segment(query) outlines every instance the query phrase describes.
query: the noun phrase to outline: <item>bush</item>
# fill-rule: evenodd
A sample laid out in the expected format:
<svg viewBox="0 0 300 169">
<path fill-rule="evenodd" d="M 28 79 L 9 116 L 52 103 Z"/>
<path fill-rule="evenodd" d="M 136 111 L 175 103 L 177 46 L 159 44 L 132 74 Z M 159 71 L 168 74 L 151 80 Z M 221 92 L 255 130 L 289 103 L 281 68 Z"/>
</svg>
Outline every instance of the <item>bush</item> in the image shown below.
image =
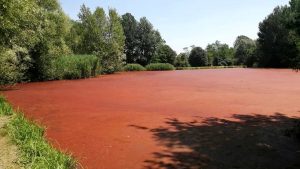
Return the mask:
<svg viewBox="0 0 300 169">
<path fill-rule="evenodd" d="M 171 70 L 175 70 L 175 67 L 172 65 L 168 63 L 152 63 L 154 64 L 150 64 L 146 66 L 146 69 L 149 71 L 158 71 Z"/>
<path fill-rule="evenodd" d="M 13 49 L 9 49 L 0 47 L 0 88 L 5 87 L 8 85 L 12 85 L 22 80 L 23 80 L 23 75 L 26 70 L 28 65 L 26 65 L 29 60 L 27 53 L 27 51 L 22 48 L 18 47 L 14 47 Z"/>
<path fill-rule="evenodd" d="M 54 73 L 54 78 L 52 79 L 74 79 L 87 78 L 96 76 L 101 73 L 101 69 L 100 67 L 99 60 L 96 56 L 92 55 L 73 55 L 71 56 L 63 56 L 56 59 L 53 64 L 54 64 L 54 70 L 53 75 Z"/>
<path fill-rule="evenodd" d="M 142 66 L 139 64 L 128 64 L 124 66 L 123 70 L 126 71 L 145 71 L 146 69 Z"/>
</svg>

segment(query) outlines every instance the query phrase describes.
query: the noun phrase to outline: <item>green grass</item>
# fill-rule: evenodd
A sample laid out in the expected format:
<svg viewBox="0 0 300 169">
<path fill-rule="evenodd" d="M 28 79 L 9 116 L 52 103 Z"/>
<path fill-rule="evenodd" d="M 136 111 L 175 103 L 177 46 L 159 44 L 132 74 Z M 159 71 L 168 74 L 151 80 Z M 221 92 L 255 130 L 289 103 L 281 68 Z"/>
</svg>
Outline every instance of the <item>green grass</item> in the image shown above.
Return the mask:
<svg viewBox="0 0 300 169">
<path fill-rule="evenodd" d="M 148 65 L 147 64 L 146 69 L 149 71 L 162 71 L 175 70 L 175 67 L 172 65 L 168 63 L 153 63 Z"/>
<path fill-rule="evenodd" d="M 145 71 L 146 69 L 142 66 L 139 64 L 128 64 L 124 66 L 123 69 L 125 71 Z"/>
<path fill-rule="evenodd" d="M 231 68 L 242 68 L 245 66 L 205 66 L 203 67 L 176 67 L 176 70 L 190 70 L 205 69 L 216 69 Z"/>
<path fill-rule="evenodd" d="M 97 57 L 93 55 L 72 55 L 68 56 L 64 56 L 57 58 L 54 62 L 55 71 L 54 73 L 55 79 L 77 79 L 93 77 L 98 75 L 101 74 L 101 70 L 100 63 L 98 57 Z"/>
<path fill-rule="evenodd" d="M 13 114 L 13 110 L 11 106 L 7 103 L 4 97 L 0 96 L 0 115 L 4 115 L 8 116 L 6 115 L 11 115 Z"/>
<path fill-rule="evenodd" d="M 10 105 L 8 104 L 3 96 L 0 96 L 0 115 L 9 115 L 12 117 L 10 121 L 6 126 L 6 128 L 8 135 L 11 139 L 17 146 L 21 153 L 21 158 L 19 161 L 20 164 L 26 168 L 35 169 L 71 169 L 76 168 L 76 161 L 69 155 L 63 153 L 57 150 L 47 142 L 47 141 L 44 137 L 44 129 L 33 122 L 26 119 L 22 113 L 14 111 Z"/>
</svg>

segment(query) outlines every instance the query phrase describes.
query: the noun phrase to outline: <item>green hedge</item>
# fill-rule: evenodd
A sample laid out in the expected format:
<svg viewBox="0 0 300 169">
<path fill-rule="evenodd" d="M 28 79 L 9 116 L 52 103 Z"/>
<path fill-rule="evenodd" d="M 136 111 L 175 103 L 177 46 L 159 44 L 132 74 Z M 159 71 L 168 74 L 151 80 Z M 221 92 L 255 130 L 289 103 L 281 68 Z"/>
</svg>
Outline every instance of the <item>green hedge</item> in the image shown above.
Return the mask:
<svg viewBox="0 0 300 169">
<path fill-rule="evenodd" d="M 175 67 L 172 65 L 168 63 L 154 63 L 147 65 L 146 68 L 148 71 L 164 71 L 171 70 L 175 70 Z"/>
<path fill-rule="evenodd" d="M 101 73 L 101 69 L 100 64 L 98 57 L 97 57 L 93 55 L 72 55 L 70 56 L 64 56 L 57 58 L 54 62 L 54 79 L 59 79 L 57 80 L 64 79 L 76 79 L 93 77 L 98 75 Z"/>
<path fill-rule="evenodd" d="M 124 66 L 123 69 L 125 71 L 145 71 L 146 69 L 142 66 L 139 64 L 128 64 Z"/>
</svg>

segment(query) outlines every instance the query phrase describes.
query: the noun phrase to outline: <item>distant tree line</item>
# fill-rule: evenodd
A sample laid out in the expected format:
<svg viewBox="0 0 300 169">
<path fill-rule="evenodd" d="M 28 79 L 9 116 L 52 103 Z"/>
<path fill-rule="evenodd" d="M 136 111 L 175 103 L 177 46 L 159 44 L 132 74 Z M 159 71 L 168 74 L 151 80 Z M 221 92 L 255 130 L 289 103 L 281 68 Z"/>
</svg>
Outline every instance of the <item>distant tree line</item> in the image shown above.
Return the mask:
<svg viewBox="0 0 300 169">
<path fill-rule="evenodd" d="M 137 20 L 130 12 L 120 16 L 115 9 L 109 9 L 107 15 L 103 8 L 98 7 L 93 12 L 83 4 L 78 15 L 79 19 L 75 21 L 68 18 L 62 10 L 57 0 L 42 0 L 10 1 L 0 0 L 0 18 L 1 22 L 0 31 L 0 85 L 11 84 L 22 81 L 38 81 L 59 79 L 64 76 L 58 74 L 66 70 L 59 67 L 67 67 L 70 71 L 72 65 L 66 65 L 69 55 L 93 56 L 88 59 L 72 59 L 73 62 L 78 62 L 77 73 L 86 71 L 87 67 L 93 67 L 94 74 L 101 73 L 112 73 L 119 70 L 126 64 L 138 64 L 145 66 L 151 63 L 168 63 L 178 67 L 183 67 L 245 65 L 249 67 L 268 67 L 281 68 L 300 67 L 300 0 L 291 0 L 289 5 L 278 7 L 259 24 L 258 39 L 254 40 L 242 35 L 237 37 L 233 47 L 218 41 L 209 45 L 204 49 L 197 47 L 185 48 L 185 52 L 178 54 L 164 41 L 160 34 L 145 16 Z M 64 72 L 64 74 L 72 74 L 72 72 Z M 96 65 L 94 55 L 98 60 Z M 101 69 L 94 66 L 99 65 Z"/>
</svg>

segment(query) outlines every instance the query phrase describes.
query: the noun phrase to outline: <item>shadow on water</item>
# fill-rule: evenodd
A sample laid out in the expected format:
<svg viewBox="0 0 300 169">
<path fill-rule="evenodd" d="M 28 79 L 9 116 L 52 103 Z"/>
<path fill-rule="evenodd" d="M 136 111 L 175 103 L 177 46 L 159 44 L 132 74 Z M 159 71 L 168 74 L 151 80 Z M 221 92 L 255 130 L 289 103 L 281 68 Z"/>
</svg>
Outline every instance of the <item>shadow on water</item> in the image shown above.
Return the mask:
<svg viewBox="0 0 300 169">
<path fill-rule="evenodd" d="M 270 116 L 260 115 L 233 115 L 232 120 L 213 118 L 204 119 L 196 118 L 192 121 L 188 122 L 181 121 L 175 118 L 171 119 L 166 119 L 166 127 L 161 127 L 153 129 L 149 129 L 146 127 L 135 125 L 130 126 L 147 132 L 151 132 L 158 145 L 163 146 L 165 150 L 161 152 L 153 152 L 153 158 L 145 161 L 145 168 L 148 169 L 296 169 L 300 169 L 300 145 L 298 141 L 290 137 L 286 136 L 285 131 L 293 126 L 296 119 L 287 117 L 279 113 Z"/>
</svg>

